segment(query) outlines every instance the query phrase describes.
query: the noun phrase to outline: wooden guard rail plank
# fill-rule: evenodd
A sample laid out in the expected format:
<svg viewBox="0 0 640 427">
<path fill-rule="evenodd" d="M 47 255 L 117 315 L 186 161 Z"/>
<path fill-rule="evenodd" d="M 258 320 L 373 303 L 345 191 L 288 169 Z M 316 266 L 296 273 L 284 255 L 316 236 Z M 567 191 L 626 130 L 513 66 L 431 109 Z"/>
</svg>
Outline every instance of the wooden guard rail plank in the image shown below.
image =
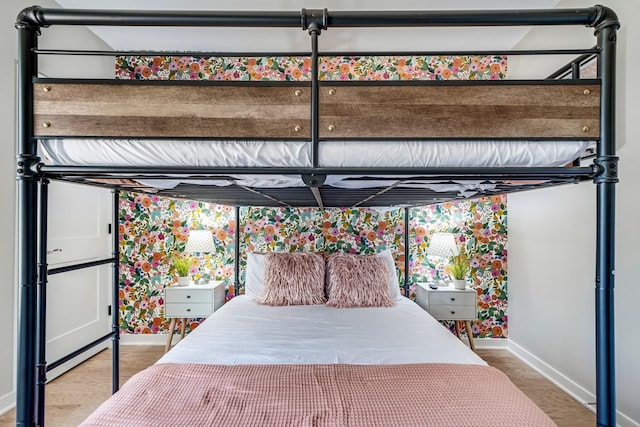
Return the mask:
<svg viewBox="0 0 640 427">
<path fill-rule="evenodd" d="M 321 138 L 576 138 L 595 139 L 599 137 L 599 119 L 600 87 L 592 82 L 582 85 L 571 84 L 427 85 L 378 86 L 321 84 L 319 105 Z M 306 86 L 250 86 L 76 84 L 38 83 L 34 85 L 34 135 L 39 136 L 175 137 L 241 138 L 310 138 L 310 88 Z"/>
<path fill-rule="evenodd" d="M 391 138 L 419 138 L 423 137 L 446 138 L 560 138 L 564 137 L 594 139 L 599 137 L 599 118 L 600 86 L 595 84 L 585 85 L 566 84 L 540 85 L 504 84 L 496 85 L 450 85 L 383 86 L 337 85 L 324 84 L 320 90 L 320 138 L 384 137 Z"/>
<path fill-rule="evenodd" d="M 167 137 L 260 138 L 310 138 L 310 88 L 302 86 L 216 86 L 156 85 L 78 84 L 36 83 L 34 87 L 34 135 L 39 136 Z"/>
</svg>

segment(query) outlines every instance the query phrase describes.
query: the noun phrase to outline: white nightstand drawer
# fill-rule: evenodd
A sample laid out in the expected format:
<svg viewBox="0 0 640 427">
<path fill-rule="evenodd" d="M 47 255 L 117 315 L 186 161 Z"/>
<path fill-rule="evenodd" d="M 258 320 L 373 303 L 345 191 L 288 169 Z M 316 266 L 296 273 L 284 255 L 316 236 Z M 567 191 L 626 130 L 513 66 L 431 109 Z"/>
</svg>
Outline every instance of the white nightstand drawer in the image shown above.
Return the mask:
<svg viewBox="0 0 640 427">
<path fill-rule="evenodd" d="M 458 290 L 450 287 L 433 289 L 429 287 L 428 283 L 421 282 L 416 284 L 416 303 L 437 320 L 442 321 L 453 321 L 455 332 L 458 337 L 460 337 L 460 323 L 464 324 L 471 349 L 475 351 L 471 321 L 477 320 L 477 292 L 473 289 Z"/>
<path fill-rule="evenodd" d="M 164 291 L 164 318 L 171 318 L 167 340 L 165 347 L 165 352 L 169 350 L 173 340 L 173 336 L 178 318 L 182 319 L 181 324 L 180 337 L 183 338 L 185 334 L 186 318 L 199 318 L 208 317 L 223 305 L 225 301 L 225 284 L 221 281 L 213 281 L 205 284 L 191 284 L 187 286 L 175 287 L 166 287 Z"/>
<path fill-rule="evenodd" d="M 453 306 L 435 305 L 431 305 L 429 309 L 429 313 L 438 320 L 476 320 L 476 312 L 475 307 L 471 306 Z"/>
<path fill-rule="evenodd" d="M 190 318 L 210 316 L 213 312 L 213 305 L 211 302 L 207 303 L 192 303 L 188 302 L 184 303 L 173 303 L 165 304 L 165 317 Z"/>
<path fill-rule="evenodd" d="M 165 288 L 165 304 L 180 303 L 211 303 L 213 298 L 213 294 L 210 289 L 182 289 L 178 287 L 174 288 Z"/>
<path fill-rule="evenodd" d="M 429 293 L 429 303 L 432 307 L 436 305 L 459 306 L 457 305 L 468 306 L 474 306 L 476 301 L 477 296 L 475 292 L 455 292 L 444 290 L 437 290 Z"/>
</svg>

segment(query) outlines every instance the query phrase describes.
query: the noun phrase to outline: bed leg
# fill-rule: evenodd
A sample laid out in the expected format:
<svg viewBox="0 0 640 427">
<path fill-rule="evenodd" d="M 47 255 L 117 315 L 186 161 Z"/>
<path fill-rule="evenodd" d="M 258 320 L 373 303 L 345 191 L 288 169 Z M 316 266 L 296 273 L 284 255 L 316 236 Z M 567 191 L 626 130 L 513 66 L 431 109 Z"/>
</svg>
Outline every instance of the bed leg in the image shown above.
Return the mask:
<svg viewBox="0 0 640 427">
<path fill-rule="evenodd" d="M 475 347 L 470 321 L 465 321 L 465 328 L 469 342 L 469 343 L 471 350 L 475 352 Z"/>
<path fill-rule="evenodd" d="M 181 341 L 183 339 L 185 335 L 186 325 L 186 318 L 182 318 L 181 321 L 180 337 Z"/>
<path fill-rule="evenodd" d="M 165 353 L 170 349 L 176 324 L 176 318 L 172 318 L 170 322 L 169 331 L 166 342 L 164 351 Z"/>
</svg>

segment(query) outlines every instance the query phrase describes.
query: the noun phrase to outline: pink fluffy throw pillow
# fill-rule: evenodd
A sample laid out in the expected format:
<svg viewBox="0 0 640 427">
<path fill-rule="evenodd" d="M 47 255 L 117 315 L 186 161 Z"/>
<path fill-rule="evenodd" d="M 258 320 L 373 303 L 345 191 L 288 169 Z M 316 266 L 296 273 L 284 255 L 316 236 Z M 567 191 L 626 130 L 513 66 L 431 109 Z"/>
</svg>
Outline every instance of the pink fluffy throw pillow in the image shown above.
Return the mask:
<svg viewBox="0 0 640 427">
<path fill-rule="evenodd" d="M 328 279 L 327 287 L 328 301 L 326 305 L 339 308 L 364 307 L 392 307 L 395 303 L 389 294 L 389 283 L 390 271 L 384 259 L 376 256 L 357 255 L 340 253 L 335 253 L 329 257 L 327 268 Z"/>
<path fill-rule="evenodd" d="M 324 281 L 325 263 L 322 255 L 314 253 L 267 253 L 264 259 L 264 294 L 256 301 L 260 304 L 276 306 L 325 304 L 326 300 L 324 292 Z"/>
</svg>

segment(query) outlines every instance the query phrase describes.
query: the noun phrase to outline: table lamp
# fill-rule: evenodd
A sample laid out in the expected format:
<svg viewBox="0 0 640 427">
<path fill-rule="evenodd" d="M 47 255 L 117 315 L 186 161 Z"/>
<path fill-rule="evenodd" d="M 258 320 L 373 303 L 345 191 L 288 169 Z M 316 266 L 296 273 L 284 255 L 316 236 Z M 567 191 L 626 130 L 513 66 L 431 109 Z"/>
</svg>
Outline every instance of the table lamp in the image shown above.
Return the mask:
<svg viewBox="0 0 640 427">
<path fill-rule="evenodd" d="M 455 241 L 454 234 L 452 233 L 447 233 L 439 232 L 433 234 L 429 242 L 426 254 L 429 256 L 437 257 L 445 259 L 445 264 L 453 256 L 458 254 L 459 249 Z M 438 270 L 436 270 L 439 286 L 443 286 L 444 284 Z"/>
<path fill-rule="evenodd" d="M 212 234 L 210 230 L 190 230 L 188 238 L 185 248 L 185 252 L 190 253 L 215 253 L 215 246 Z M 198 270 L 200 267 L 200 261 L 199 259 Z"/>
</svg>

